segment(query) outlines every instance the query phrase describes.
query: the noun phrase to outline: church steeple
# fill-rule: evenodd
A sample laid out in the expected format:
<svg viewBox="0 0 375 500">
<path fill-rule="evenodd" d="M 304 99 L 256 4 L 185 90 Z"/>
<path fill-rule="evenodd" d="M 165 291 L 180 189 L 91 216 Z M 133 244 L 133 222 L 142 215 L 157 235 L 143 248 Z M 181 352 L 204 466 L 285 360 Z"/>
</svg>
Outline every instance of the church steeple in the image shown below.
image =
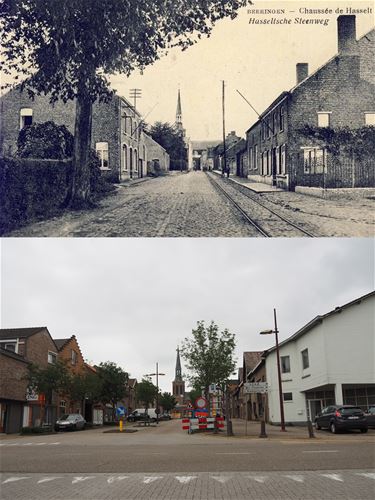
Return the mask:
<svg viewBox="0 0 375 500">
<path fill-rule="evenodd" d="M 181 365 L 179 349 L 179 347 L 177 347 L 177 355 L 175 373 L 175 380 L 182 380 Z"/>
<path fill-rule="evenodd" d="M 178 89 L 177 109 L 176 112 L 176 123 L 177 127 L 181 129 L 183 128 L 182 123 L 182 113 L 181 100 L 180 89 Z"/>
</svg>

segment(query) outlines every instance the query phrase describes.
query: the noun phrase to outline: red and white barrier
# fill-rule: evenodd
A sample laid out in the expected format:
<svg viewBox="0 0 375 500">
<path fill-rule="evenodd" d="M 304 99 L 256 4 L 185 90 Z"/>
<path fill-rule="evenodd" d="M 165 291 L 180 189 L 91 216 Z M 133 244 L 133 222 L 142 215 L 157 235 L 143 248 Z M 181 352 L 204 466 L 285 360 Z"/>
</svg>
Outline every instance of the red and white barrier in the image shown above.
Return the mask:
<svg viewBox="0 0 375 500">
<path fill-rule="evenodd" d="M 186 418 L 182 419 L 182 430 L 188 430 L 189 433 L 195 430 L 215 430 L 215 419 L 216 421 L 216 427 L 219 429 L 224 427 L 224 417 L 200 417 L 198 418 Z"/>
</svg>

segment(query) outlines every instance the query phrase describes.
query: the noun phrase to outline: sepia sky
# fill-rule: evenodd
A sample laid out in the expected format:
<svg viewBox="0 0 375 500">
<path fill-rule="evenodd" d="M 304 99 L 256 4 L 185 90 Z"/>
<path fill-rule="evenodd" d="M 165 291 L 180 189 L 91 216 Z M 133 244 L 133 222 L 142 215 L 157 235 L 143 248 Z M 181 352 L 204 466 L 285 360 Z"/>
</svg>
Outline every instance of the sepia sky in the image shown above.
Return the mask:
<svg viewBox="0 0 375 500">
<path fill-rule="evenodd" d="M 374 289 L 374 242 L 370 239 L 271 239 L 145 239 L 14 239 L 1 240 L 1 328 L 47 326 L 54 339 L 76 335 L 85 359 L 95 363 L 108 360 L 114 361 L 139 379 L 146 373 L 154 372 L 157 360 L 160 371 L 167 375 L 160 378 L 162 390 L 171 391 L 177 345 L 188 336 L 198 320 L 213 321 L 236 334 L 239 364 L 243 350 L 262 350 L 272 346 L 273 337 L 258 335 L 259 331 L 273 327 L 273 308 L 277 307 L 280 340 L 288 337 L 318 314 L 323 314 Z"/>
<path fill-rule="evenodd" d="M 291 89 L 296 83 L 296 63 L 308 62 L 310 74 L 337 53 L 336 9 L 350 6 L 356 8 L 372 7 L 372 14 L 357 14 L 357 39 L 374 27 L 374 1 L 353 0 L 349 1 L 300 1 L 278 2 L 253 0 L 254 5 L 241 9 L 236 20 L 225 19 L 218 22 L 209 38 L 202 39 L 194 46 L 183 52 L 177 48 L 145 70 L 143 76 L 136 72 L 129 78 L 118 76 L 111 77 L 113 87 L 122 95 L 128 98 L 130 88 L 142 89 L 142 98 L 137 106 L 144 117 L 151 111 L 145 120 L 150 123 L 158 120 L 173 123 L 175 119 L 178 86 L 181 90 L 183 121 L 188 137 L 195 140 L 222 139 L 222 79 L 226 85 L 226 133 L 235 130 L 241 137 L 257 118 L 255 113 L 236 91 L 238 89 L 260 114 L 282 91 Z M 292 25 L 249 25 L 249 18 L 267 19 L 271 17 L 293 19 Z M 273 8 L 286 10 L 285 15 L 252 15 L 247 12 L 251 9 Z M 301 15 L 298 10 L 305 7 L 310 9 L 329 8 L 334 12 L 329 15 Z M 294 24 L 294 18 L 329 20 L 327 26 L 321 25 Z"/>
</svg>

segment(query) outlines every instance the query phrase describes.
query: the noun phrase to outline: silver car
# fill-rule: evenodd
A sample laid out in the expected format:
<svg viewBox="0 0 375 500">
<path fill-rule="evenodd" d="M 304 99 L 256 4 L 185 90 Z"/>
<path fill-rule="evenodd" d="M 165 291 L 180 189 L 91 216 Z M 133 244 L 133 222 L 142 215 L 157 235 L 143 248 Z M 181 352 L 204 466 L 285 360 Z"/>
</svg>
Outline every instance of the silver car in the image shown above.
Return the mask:
<svg viewBox="0 0 375 500">
<path fill-rule="evenodd" d="M 55 431 L 64 430 L 80 430 L 84 428 L 86 423 L 85 419 L 79 414 L 64 414 L 56 421 L 55 426 Z"/>
</svg>

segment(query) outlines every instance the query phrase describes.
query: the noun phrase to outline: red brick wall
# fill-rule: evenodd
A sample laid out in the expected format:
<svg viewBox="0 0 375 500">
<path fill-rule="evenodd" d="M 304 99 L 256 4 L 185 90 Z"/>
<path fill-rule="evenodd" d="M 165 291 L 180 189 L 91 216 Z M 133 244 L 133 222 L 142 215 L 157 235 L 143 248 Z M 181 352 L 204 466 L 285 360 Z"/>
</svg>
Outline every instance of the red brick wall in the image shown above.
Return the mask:
<svg viewBox="0 0 375 500">
<path fill-rule="evenodd" d="M 52 339 L 48 333 L 46 329 L 31 336 L 24 341 L 26 342 L 25 349 L 25 356 L 27 360 L 33 363 L 37 364 L 42 367 L 48 366 L 48 351 L 58 353 L 57 349 Z"/>
<path fill-rule="evenodd" d="M 10 399 L 14 400 L 25 401 L 26 397 L 27 381 L 22 379 L 28 374 L 27 365 L 25 362 L 11 358 L 11 357 L 0 352 L 0 399 Z"/>
</svg>

